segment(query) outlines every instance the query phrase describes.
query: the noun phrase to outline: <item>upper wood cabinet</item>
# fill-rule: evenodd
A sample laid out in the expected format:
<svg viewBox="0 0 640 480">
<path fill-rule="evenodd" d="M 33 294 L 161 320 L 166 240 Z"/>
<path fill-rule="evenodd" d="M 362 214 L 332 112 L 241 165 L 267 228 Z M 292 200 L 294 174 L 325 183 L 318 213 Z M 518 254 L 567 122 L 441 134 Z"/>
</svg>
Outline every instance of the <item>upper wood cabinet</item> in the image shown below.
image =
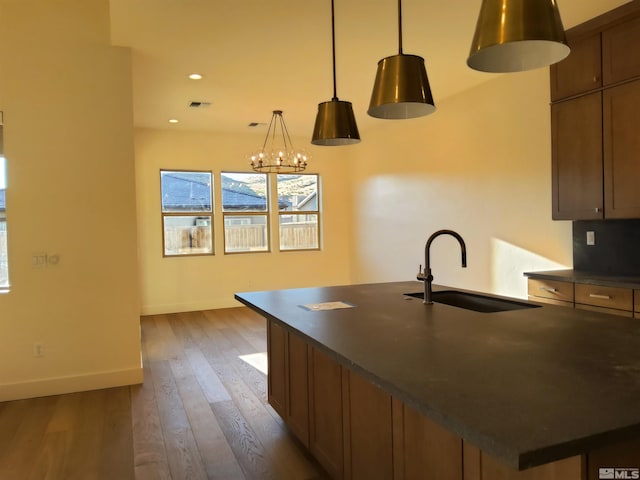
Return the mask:
<svg viewBox="0 0 640 480">
<path fill-rule="evenodd" d="M 604 154 L 604 192 L 605 218 L 613 219 L 628 218 L 640 218 L 640 81 L 634 81 L 604 91 L 603 96 Z"/>
<path fill-rule="evenodd" d="M 552 105 L 552 218 L 557 220 L 596 219 L 603 219 L 602 126 L 602 92 L 597 92 Z"/>
<path fill-rule="evenodd" d="M 637 187 L 640 183 L 640 55 L 636 54 L 640 46 L 640 2 L 631 2 L 571 30 L 567 33 L 572 51 L 567 58 L 550 68 L 551 87 L 552 161 L 552 218 L 558 220 L 578 220 L 640 218 L 640 198 Z"/>
<path fill-rule="evenodd" d="M 555 101 L 602 87 L 601 44 L 601 35 L 597 34 L 579 38 L 568 43 L 571 49 L 570 55 L 562 61 L 551 66 L 551 100 Z"/>
<path fill-rule="evenodd" d="M 610 85 L 636 77 L 640 77 L 640 57 L 637 53 L 640 45 L 640 18 L 636 18 L 625 22 L 603 31 L 602 36 L 602 59 L 603 77 L 604 85 Z"/>
</svg>

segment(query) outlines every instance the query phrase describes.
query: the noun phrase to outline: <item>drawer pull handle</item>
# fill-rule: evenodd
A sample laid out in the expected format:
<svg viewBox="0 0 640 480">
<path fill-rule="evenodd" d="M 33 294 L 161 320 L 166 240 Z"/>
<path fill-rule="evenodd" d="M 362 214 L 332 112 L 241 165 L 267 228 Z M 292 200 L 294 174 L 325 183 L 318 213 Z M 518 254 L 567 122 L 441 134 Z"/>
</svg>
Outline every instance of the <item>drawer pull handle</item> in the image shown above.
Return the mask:
<svg viewBox="0 0 640 480">
<path fill-rule="evenodd" d="M 540 287 L 540 290 L 552 293 L 559 291 L 555 288 L 547 287 Z"/>
<path fill-rule="evenodd" d="M 589 297 L 592 298 L 608 300 L 612 299 L 610 295 L 596 294 L 589 294 Z"/>
</svg>

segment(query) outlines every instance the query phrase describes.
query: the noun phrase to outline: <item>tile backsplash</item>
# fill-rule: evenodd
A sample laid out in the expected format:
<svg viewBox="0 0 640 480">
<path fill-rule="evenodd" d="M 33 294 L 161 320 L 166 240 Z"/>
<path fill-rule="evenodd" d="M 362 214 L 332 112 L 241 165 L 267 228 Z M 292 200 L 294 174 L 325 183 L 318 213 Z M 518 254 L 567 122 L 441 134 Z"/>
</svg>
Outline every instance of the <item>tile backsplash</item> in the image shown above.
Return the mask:
<svg viewBox="0 0 640 480">
<path fill-rule="evenodd" d="M 640 220 L 632 220 L 580 221 L 573 221 L 573 255 L 574 269 L 599 274 L 630 276 L 640 276 Z M 595 245 L 587 245 L 587 232 L 594 232 L 595 240 Z"/>
</svg>

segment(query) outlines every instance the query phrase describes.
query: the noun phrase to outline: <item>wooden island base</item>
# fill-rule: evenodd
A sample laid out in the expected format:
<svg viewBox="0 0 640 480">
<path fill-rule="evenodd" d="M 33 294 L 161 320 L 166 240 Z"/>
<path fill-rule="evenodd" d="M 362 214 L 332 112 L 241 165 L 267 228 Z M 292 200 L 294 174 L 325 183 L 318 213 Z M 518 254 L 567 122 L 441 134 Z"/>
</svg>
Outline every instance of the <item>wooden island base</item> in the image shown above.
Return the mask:
<svg viewBox="0 0 640 480">
<path fill-rule="evenodd" d="M 441 426 L 333 359 L 317 347 L 309 343 L 300 335 L 277 321 L 267 319 L 269 373 L 268 382 L 268 401 L 296 436 L 334 479 L 381 480 L 600 480 L 599 468 L 640 468 L 640 439 L 522 470 L 510 468 Z"/>
</svg>

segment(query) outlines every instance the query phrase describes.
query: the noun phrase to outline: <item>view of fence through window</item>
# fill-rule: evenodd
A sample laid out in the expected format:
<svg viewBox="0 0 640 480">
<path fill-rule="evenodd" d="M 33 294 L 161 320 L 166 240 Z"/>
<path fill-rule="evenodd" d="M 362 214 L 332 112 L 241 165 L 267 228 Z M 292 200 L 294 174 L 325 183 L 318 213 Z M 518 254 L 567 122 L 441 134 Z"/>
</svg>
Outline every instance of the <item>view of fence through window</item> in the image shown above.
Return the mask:
<svg viewBox="0 0 640 480">
<path fill-rule="evenodd" d="M 269 250 L 269 241 L 268 218 L 269 208 L 268 196 L 267 175 L 262 173 L 238 173 L 224 172 L 221 174 L 222 206 L 224 225 L 225 253 L 265 252 Z"/>
<path fill-rule="evenodd" d="M 279 210 L 279 220 L 280 250 L 303 250 L 319 248 L 319 220 L 318 175 L 312 174 L 278 174 L 277 179 L 277 187 Z"/>
<path fill-rule="evenodd" d="M 279 236 L 279 247 L 280 251 L 305 250 L 316 250 L 320 248 L 320 219 L 319 176 L 315 174 L 286 174 L 268 175 L 264 173 L 221 172 L 220 179 L 224 233 L 224 253 L 231 253 L 270 252 L 270 225 L 277 217 Z M 164 256 L 174 256 L 213 253 L 212 172 L 192 171 L 175 171 L 161 170 L 161 183 Z M 275 218 L 271 216 L 271 204 L 276 198 L 277 193 L 277 208 L 273 207 Z"/>
<path fill-rule="evenodd" d="M 6 176 L 5 159 L 0 150 L 0 289 L 5 289 L 9 287 L 8 253 L 7 242 L 6 213 Z M 0 135 L 3 133 L 0 129 Z"/>
<path fill-rule="evenodd" d="M 164 256 L 171 256 L 213 254 L 212 215 L 212 172 L 178 171 L 161 170 L 160 174 L 163 227 Z"/>
</svg>

